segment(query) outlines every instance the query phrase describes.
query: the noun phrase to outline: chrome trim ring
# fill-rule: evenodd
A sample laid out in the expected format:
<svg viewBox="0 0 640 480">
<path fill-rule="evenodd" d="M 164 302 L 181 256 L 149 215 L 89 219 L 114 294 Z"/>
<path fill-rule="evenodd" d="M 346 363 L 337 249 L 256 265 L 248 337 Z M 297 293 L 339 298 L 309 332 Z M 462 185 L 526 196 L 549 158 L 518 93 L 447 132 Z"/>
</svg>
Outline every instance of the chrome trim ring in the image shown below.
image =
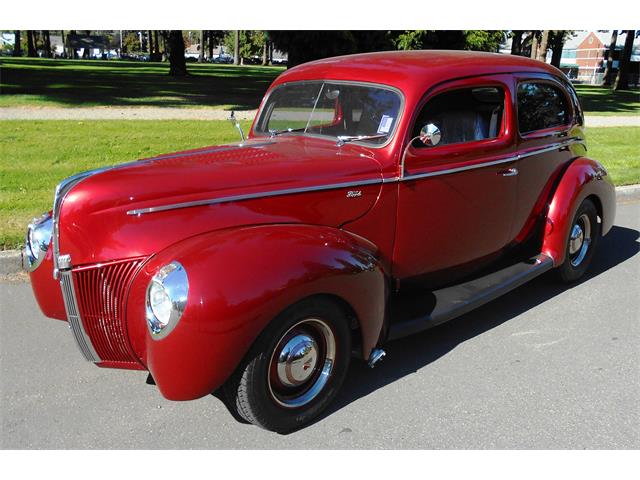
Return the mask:
<svg viewBox="0 0 640 480">
<path fill-rule="evenodd" d="M 273 400 L 279 405 L 285 408 L 299 408 L 309 403 L 319 395 L 327 384 L 333 373 L 336 355 L 336 340 L 332 329 L 325 321 L 315 318 L 309 318 L 299 322 L 285 332 L 278 342 L 271 356 L 268 369 L 268 389 Z"/>
<path fill-rule="evenodd" d="M 591 241 L 591 222 L 587 214 L 582 214 L 573 226 L 571 232 L 569 240 L 569 256 L 570 262 L 573 267 L 578 267 L 582 262 L 588 252 Z"/>
</svg>

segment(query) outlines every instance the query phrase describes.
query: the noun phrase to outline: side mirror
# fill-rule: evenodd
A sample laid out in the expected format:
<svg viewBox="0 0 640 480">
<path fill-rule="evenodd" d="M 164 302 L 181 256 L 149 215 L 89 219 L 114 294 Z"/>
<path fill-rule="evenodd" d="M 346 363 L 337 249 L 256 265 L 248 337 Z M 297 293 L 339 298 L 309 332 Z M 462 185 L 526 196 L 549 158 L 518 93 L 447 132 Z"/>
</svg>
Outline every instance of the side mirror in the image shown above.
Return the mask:
<svg viewBox="0 0 640 480">
<path fill-rule="evenodd" d="M 420 133 L 419 139 L 424 145 L 432 147 L 438 145 L 441 139 L 441 133 L 439 129 L 436 125 L 430 123 L 425 125 L 421 128 Z"/>
<path fill-rule="evenodd" d="M 241 126 L 237 119 L 235 117 L 235 112 L 231 110 L 231 113 L 228 119 L 240 133 L 241 139 L 244 143 L 245 139 L 245 136 Z"/>
</svg>

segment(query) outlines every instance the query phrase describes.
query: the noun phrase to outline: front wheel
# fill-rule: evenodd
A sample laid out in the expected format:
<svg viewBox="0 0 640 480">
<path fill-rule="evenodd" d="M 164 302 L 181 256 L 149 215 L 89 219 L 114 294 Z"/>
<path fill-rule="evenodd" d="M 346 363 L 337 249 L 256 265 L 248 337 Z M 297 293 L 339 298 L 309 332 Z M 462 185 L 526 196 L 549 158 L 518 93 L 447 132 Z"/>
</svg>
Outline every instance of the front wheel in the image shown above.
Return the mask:
<svg viewBox="0 0 640 480">
<path fill-rule="evenodd" d="M 317 298 L 304 301 L 291 307 L 277 317 L 260 336 L 234 374 L 224 386 L 227 400 L 240 416 L 252 423 L 266 429 L 284 433 L 298 429 L 314 420 L 328 405 L 336 395 L 345 377 L 350 362 L 351 342 L 349 323 L 344 311 L 337 303 L 321 298 Z"/>
<path fill-rule="evenodd" d="M 558 269 L 558 275 L 561 281 L 568 283 L 574 282 L 584 275 L 592 260 L 601 234 L 601 225 L 598 221 L 597 209 L 591 200 L 585 199 L 581 204 L 575 215 L 569 231 L 566 248 L 566 257 L 564 262 Z"/>
</svg>

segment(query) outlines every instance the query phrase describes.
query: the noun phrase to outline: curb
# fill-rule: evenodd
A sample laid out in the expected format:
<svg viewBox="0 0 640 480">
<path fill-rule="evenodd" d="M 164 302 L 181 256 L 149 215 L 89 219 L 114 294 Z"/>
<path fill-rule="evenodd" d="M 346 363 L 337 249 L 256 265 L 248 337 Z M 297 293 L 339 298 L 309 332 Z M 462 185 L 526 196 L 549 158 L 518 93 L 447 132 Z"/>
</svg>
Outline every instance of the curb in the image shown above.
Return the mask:
<svg viewBox="0 0 640 480">
<path fill-rule="evenodd" d="M 22 271 L 22 265 L 21 252 L 18 250 L 8 250 L 6 251 L 0 251 L 0 275 L 10 275 L 18 273 Z"/>
<path fill-rule="evenodd" d="M 22 265 L 21 252 L 18 250 L 7 250 L 3 251 L 0 251 L 0 275 L 13 275 L 22 271 Z M 640 200 L 640 184 L 626 186 L 616 187 L 616 202 L 624 202 Z"/>
</svg>

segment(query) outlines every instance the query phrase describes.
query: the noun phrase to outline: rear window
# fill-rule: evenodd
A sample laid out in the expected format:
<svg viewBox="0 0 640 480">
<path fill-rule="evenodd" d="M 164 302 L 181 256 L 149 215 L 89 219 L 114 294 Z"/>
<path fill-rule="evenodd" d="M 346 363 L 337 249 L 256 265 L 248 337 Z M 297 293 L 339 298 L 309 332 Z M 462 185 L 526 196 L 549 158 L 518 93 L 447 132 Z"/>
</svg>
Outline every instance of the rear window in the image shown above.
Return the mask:
<svg viewBox="0 0 640 480">
<path fill-rule="evenodd" d="M 562 91 L 557 87 L 548 83 L 538 82 L 525 82 L 519 84 L 517 94 L 519 131 L 522 133 L 528 133 L 549 128 L 566 125 L 569 119 L 569 110 L 566 98 Z"/>
</svg>

